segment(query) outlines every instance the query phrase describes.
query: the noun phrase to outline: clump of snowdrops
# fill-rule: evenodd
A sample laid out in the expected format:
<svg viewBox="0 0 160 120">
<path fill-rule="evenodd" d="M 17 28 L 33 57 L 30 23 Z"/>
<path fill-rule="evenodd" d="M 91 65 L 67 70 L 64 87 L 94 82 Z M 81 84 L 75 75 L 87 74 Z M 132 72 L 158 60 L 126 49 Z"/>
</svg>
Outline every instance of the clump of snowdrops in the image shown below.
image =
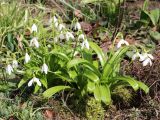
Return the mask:
<svg viewBox="0 0 160 120">
<path fill-rule="evenodd" d="M 87 37 L 82 30 L 79 22 L 75 18 L 72 22 L 70 28 L 67 28 L 60 18 L 61 17 L 54 16 L 48 21 L 49 27 L 43 27 L 42 23 L 36 22 L 32 23 L 29 27 L 30 35 L 29 39 L 27 41 L 21 54 L 19 60 L 16 59 L 17 57 L 15 53 L 13 59 L 6 62 L 6 72 L 9 76 L 13 73 L 23 74 L 23 77 L 19 83 L 17 87 L 24 87 L 24 85 L 28 85 L 28 89 L 32 86 L 34 86 L 34 93 L 38 92 L 40 89 L 45 90 L 42 95 L 45 97 L 50 97 L 58 92 L 66 90 L 74 93 L 79 96 L 83 96 L 87 94 L 93 95 L 97 101 L 103 102 L 108 106 L 111 102 L 111 96 L 112 92 L 117 86 L 121 85 L 126 86 L 130 85 L 135 91 L 140 88 L 146 93 L 150 90 L 144 83 L 140 82 L 129 76 L 124 76 L 120 74 L 120 64 L 127 51 L 131 50 L 136 51 L 132 57 L 132 61 L 138 58 L 142 62 L 143 66 L 152 65 L 152 61 L 154 58 L 152 55 L 144 51 L 140 50 L 135 46 L 131 45 L 125 40 L 124 40 L 122 35 L 120 35 L 120 40 L 117 45 L 113 44 L 113 48 L 108 53 L 104 53 L 100 47 L 92 41 L 92 39 Z M 96 54 L 97 55 L 96 59 L 92 56 Z"/>
</svg>

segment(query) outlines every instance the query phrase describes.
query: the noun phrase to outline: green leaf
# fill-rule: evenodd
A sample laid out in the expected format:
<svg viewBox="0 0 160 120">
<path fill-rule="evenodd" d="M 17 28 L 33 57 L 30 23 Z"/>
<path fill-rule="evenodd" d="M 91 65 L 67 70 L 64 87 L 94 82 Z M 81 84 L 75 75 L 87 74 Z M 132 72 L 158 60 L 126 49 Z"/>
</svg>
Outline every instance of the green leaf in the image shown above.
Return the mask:
<svg viewBox="0 0 160 120">
<path fill-rule="evenodd" d="M 153 25 L 156 26 L 157 22 L 158 23 L 160 16 L 160 9 L 153 9 L 155 10 L 151 10 L 149 14 L 149 16 L 151 20 Z"/>
<path fill-rule="evenodd" d="M 22 78 L 18 85 L 18 89 L 19 88 L 28 81 L 25 80 L 23 79 Z"/>
<path fill-rule="evenodd" d="M 98 45 L 93 42 L 89 42 L 89 43 L 91 47 L 96 53 L 97 54 L 100 61 L 102 68 L 104 66 L 106 59 L 105 61 L 105 56 L 102 50 Z"/>
<path fill-rule="evenodd" d="M 89 80 L 88 81 L 87 86 L 87 90 L 92 93 L 94 91 L 95 87 L 95 83 Z"/>
<path fill-rule="evenodd" d="M 137 81 L 138 84 L 141 89 L 147 94 L 149 91 L 149 87 L 143 83 L 139 81 Z"/>
<path fill-rule="evenodd" d="M 106 62 L 105 66 L 104 64 L 103 73 L 103 78 L 107 78 L 109 75 L 113 73 L 115 67 L 117 66 L 124 54 L 125 53 L 127 52 L 130 47 L 128 46 L 126 46 L 121 48 L 116 52 L 115 52 L 108 62 Z"/>
<path fill-rule="evenodd" d="M 48 88 L 47 81 L 46 77 L 44 76 L 43 76 L 40 81 L 41 81 L 41 82 L 45 88 Z"/>
<path fill-rule="evenodd" d="M 138 82 L 132 78 L 127 76 L 123 76 L 121 77 L 116 77 L 112 79 L 117 80 L 121 80 L 126 82 L 130 84 L 128 85 L 131 85 L 134 90 L 137 91 L 139 88 Z"/>
<path fill-rule="evenodd" d="M 160 40 L 160 33 L 156 31 L 149 31 L 150 36 L 155 40 L 158 40 L 156 41 Z"/>
<path fill-rule="evenodd" d="M 67 68 L 70 69 L 70 68 L 75 66 L 81 64 L 88 68 L 99 76 L 101 76 L 101 74 L 94 65 L 90 63 L 86 60 L 80 58 L 76 58 L 72 60 L 67 63 Z"/>
<path fill-rule="evenodd" d="M 101 101 L 101 91 L 99 85 L 96 85 L 94 91 L 94 96 L 97 101 Z"/>
<path fill-rule="evenodd" d="M 61 58 L 62 59 L 67 60 L 65 61 L 69 61 L 69 59 L 67 55 L 58 51 L 51 51 L 50 54 L 53 54 Z"/>
<path fill-rule="evenodd" d="M 103 102 L 107 105 L 109 105 L 111 102 L 111 98 L 110 89 L 108 85 L 100 85 L 101 98 L 102 102 Z"/>
<path fill-rule="evenodd" d="M 99 77 L 93 72 L 89 70 L 85 69 L 87 70 L 85 70 L 83 75 L 85 76 L 94 82 L 98 82 L 99 81 Z"/>
<path fill-rule="evenodd" d="M 52 87 L 46 90 L 43 94 L 43 96 L 48 98 L 55 94 L 56 93 L 62 91 L 60 90 L 69 89 L 71 87 L 69 86 L 54 86 L 56 87 Z"/>
</svg>

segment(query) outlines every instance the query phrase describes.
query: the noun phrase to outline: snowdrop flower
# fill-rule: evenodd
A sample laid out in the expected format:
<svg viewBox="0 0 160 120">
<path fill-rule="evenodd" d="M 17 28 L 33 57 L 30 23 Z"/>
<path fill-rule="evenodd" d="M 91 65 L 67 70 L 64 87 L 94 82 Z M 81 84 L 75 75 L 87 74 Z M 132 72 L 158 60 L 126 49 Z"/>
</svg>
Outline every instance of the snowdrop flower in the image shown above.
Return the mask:
<svg viewBox="0 0 160 120">
<path fill-rule="evenodd" d="M 66 32 L 66 39 L 68 42 L 71 38 L 73 41 L 74 37 L 73 34 L 70 32 Z"/>
<path fill-rule="evenodd" d="M 58 30 L 61 31 L 66 27 L 62 24 L 59 24 Z"/>
<path fill-rule="evenodd" d="M 139 57 L 140 57 L 140 53 L 138 52 L 137 52 L 132 56 L 132 60 L 134 60 Z"/>
<path fill-rule="evenodd" d="M 44 63 L 42 66 L 41 72 L 43 73 L 43 71 L 46 75 L 48 72 L 48 66 Z"/>
<path fill-rule="evenodd" d="M 56 16 L 55 17 L 54 15 L 53 20 L 55 24 L 57 22 L 58 24 L 58 20 Z"/>
<path fill-rule="evenodd" d="M 25 63 L 28 63 L 30 61 L 30 57 L 27 52 L 25 55 Z"/>
<path fill-rule="evenodd" d="M 122 39 L 118 42 L 117 47 L 118 48 L 119 48 L 124 44 L 128 46 L 130 44 L 128 42 L 123 39 Z"/>
<path fill-rule="evenodd" d="M 30 42 L 30 46 L 34 46 L 38 48 L 39 48 L 39 43 L 37 37 L 36 37 L 32 38 L 32 40 Z"/>
<path fill-rule="evenodd" d="M 13 69 L 11 65 L 9 63 L 6 68 L 6 72 L 8 75 L 12 75 L 11 74 L 13 71 Z"/>
<path fill-rule="evenodd" d="M 75 30 L 81 30 L 81 26 L 79 22 L 76 22 L 75 26 L 74 27 Z"/>
<path fill-rule="evenodd" d="M 85 46 L 88 50 L 89 48 L 89 44 L 87 39 L 85 39 L 82 44 L 81 48 L 83 49 Z"/>
<path fill-rule="evenodd" d="M 37 32 L 37 28 L 36 24 L 33 24 L 31 30 L 31 32 Z"/>
<path fill-rule="evenodd" d="M 62 32 L 59 36 L 60 41 L 61 40 L 65 39 L 65 36 Z"/>
<path fill-rule="evenodd" d="M 151 67 L 152 65 L 152 61 L 154 58 L 151 54 L 143 53 L 144 54 L 140 54 L 140 58 L 139 61 L 143 61 L 142 65 L 143 63 L 143 66 L 147 66 L 149 64 Z"/>
<path fill-rule="evenodd" d="M 58 41 L 58 37 L 55 37 L 54 39 L 54 43 L 57 43 Z"/>
<path fill-rule="evenodd" d="M 58 28 L 58 22 L 57 22 L 53 24 L 56 26 L 54 27 Z"/>
<path fill-rule="evenodd" d="M 82 40 L 80 39 L 84 40 L 85 38 L 84 34 L 81 34 L 78 36 L 78 40 Z"/>
<path fill-rule="evenodd" d="M 37 83 L 39 87 L 40 85 L 41 87 L 41 83 L 39 79 L 35 77 L 33 77 L 28 83 L 28 87 L 32 86 L 33 83 Z"/>
<path fill-rule="evenodd" d="M 12 66 L 13 68 L 17 68 L 18 67 L 18 63 L 17 60 L 13 60 L 12 62 Z"/>
</svg>

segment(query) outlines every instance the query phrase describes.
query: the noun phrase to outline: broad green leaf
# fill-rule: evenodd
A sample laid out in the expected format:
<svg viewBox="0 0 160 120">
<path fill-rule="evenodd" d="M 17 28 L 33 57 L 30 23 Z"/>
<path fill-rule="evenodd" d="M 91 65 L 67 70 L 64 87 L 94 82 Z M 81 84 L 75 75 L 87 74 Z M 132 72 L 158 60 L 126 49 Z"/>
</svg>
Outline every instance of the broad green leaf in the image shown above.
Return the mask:
<svg viewBox="0 0 160 120">
<path fill-rule="evenodd" d="M 89 42 L 89 43 L 91 47 L 96 53 L 97 54 L 100 61 L 102 68 L 104 66 L 106 59 L 105 61 L 105 56 L 102 50 L 98 45 L 93 42 Z"/>
<path fill-rule="evenodd" d="M 89 80 L 88 81 L 87 86 L 87 90 L 92 93 L 94 91 L 95 87 L 95 83 Z"/>
<path fill-rule="evenodd" d="M 158 22 L 160 18 L 160 9 L 155 9 L 150 11 L 149 16 L 151 20 L 153 25 L 154 25 L 155 27 Z"/>
<path fill-rule="evenodd" d="M 48 98 L 57 93 L 58 92 L 59 92 L 65 89 L 70 89 L 70 86 L 54 86 L 56 87 L 52 87 L 48 89 L 44 92 L 43 91 L 43 96 Z"/>
<path fill-rule="evenodd" d="M 36 85 L 34 89 L 34 94 L 38 92 L 38 91 L 41 87 L 36 84 Z"/>
<path fill-rule="evenodd" d="M 101 97 L 102 102 L 103 102 L 107 105 L 109 105 L 111 102 L 111 98 L 110 89 L 108 85 L 100 85 Z"/>
<path fill-rule="evenodd" d="M 18 89 L 19 88 L 28 81 L 25 80 L 23 79 L 22 78 L 18 85 Z"/>
<path fill-rule="evenodd" d="M 150 36 L 155 40 L 158 40 L 156 41 L 160 40 L 160 33 L 156 31 L 149 31 Z"/>
<path fill-rule="evenodd" d="M 65 59 L 66 61 L 70 61 L 69 60 L 68 56 L 63 53 L 56 51 L 51 51 L 50 54 L 53 54 L 61 58 L 61 59 Z"/>
<path fill-rule="evenodd" d="M 94 65 L 90 63 L 86 60 L 80 58 L 76 58 L 72 60 L 67 63 L 67 68 L 70 69 L 70 68 L 75 66 L 81 64 L 88 68 L 99 76 L 101 76 L 101 74 Z"/>
<path fill-rule="evenodd" d="M 137 82 L 138 84 L 141 89 L 147 94 L 149 91 L 149 87 L 142 82 L 138 81 Z"/>
<path fill-rule="evenodd" d="M 99 77 L 93 72 L 89 70 L 85 70 L 83 75 L 85 76 L 94 82 L 98 82 L 99 81 Z"/>
<path fill-rule="evenodd" d="M 139 88 L 139 86 L 137 81 L 130 77 L 126 76 L 121 76 L 123 77 L 116 77 L 112 79 L 117 80 L 121 80 L 126 82 L 129 83 L 129 84 L 136 92 Z"/>
<path fill-rule="evenodd" d="M 47 88 L 48 88 L 47 81 L 46 77 L 44 75 L 40 80 L 44 87 Z"/>
<path fill-rule="evenodd" d="M 124 53 L 126 53 L 130 47 L 128 46 L 120 48 L 117 52 L 115 52 L 108 62 L 106 62 L 105 66 L 104 64 L 103 73 L 103 77 L 105 78 L 109 76 L 111 74 L 112 74 L 113 71 L 115 67 L 115 65 L 119 65 L 116 63 L 121 62 L 119 60 L 123 57 Z"/>
<path fill-rule="evenodd" d="M 98 85 L 96 85 L 94 91 L 94 96 L 97 101 L 101 101 L 101 93 L 100 86 Z"/>
</svg>

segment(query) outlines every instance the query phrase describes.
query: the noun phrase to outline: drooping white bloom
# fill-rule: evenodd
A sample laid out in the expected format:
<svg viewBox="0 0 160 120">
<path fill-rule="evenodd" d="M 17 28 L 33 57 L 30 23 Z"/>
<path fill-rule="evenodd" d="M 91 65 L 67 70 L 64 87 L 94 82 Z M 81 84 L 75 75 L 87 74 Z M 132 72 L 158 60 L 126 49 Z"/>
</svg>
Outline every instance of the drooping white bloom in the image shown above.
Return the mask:
<svg viewBox="0 0 160 120">
<path fill-rule="evenodd" d="M 11 65 L 9 63 L 6 68 L 6 72 L 8 75 L 12 75 L 11 74 L 13 71 L 13 69 Z"/>
<path fill-rule="evenodd" d="M 25 63 L 28 63 L 30 61 L 30 57 L 27 52 L 25 55 Z"/>
<path fill-rule="evenodd" d="M 73 34 L 70 32 L 66 32 L 66 39 L 68 42 L 71 38 L 73 41 L 74 37 Z"/>
<path fill-rule="evenodd" d="M 57 28 L 58 28 L 58 20 L 56 16 L 53 17 L 54 26 Z"/>
<path fill-rule="evenodd" d="M 81 48 L 82 50 L 85 46 L 88 50 L 89 48 L 89 43 L 87 39 L 85 39 L 82 44 Z"/>
<path fill-rule="evenodd" d="M 63 24 L 59 24 L 58 29 L 60 31 L 61 31 L 66 28 L 65 27 Z"/>
<path fill-rule="evenodd" d="M 78 37 L 78 40 L 84 40 L 85 38 L 84 34 L 80 34 Z"/>
<path fill-rule="evenodd" d="M 140 53 L 140 57 L 139 61 L 143 61 L 142 65 L 143 63 L 143 66 L 147 66 L 149 64 L 151 67 L 152 65 L 152 60 L 154 59 L 153 55 L 145 53 L 141 54 Z"/>
<path fill-rule="evenodd" d="M 140 53 L 138 52 L 137 52 L 132 56 L 132 60 L 134 60 L 139 57 L 140 57 Z"/>
<path fill-rule="evenodd" d="M 81 26 L 79 22 L 76 22 L 74 28 L 76 30 L 81 30 Z"/>
<path fill-rule="evenodd" d="M 37 28 L 36 24 L 33 24 L 31 30 L 31 32 L 37 32 Z"/>
<path fill-rule="evenodd" d="M 28 83 L 28 87 L 32 86 L 33 83 L 37 83 L 39 87 L 40 85 L 41 87 L 41 83 L 39 79 L 40 78 L 33 77 Z"/>
<path fill-rule="evenodd" d="M 147 66 L 149 64 L 151 67 L 152 65 L 152 60 L 149 58 L 148 58 L 144 60 L 142 64 L 144 65 L 142 66 Z"/>
<path fill-rule="evenodd" d="M 62 32 L 59 36 L 60 41 L 61 40 L 65 39 L 65 36 Z"/>
<path fill-rule="evenodd" d="M 54 16 L 53 19 L 54 23 L 58 22 L 58 20 L 56 16 Z"/>
<path fill-rule="evenodd" d="M 44 63 L 42 66 L 41 70 L 42 74 L 44 72 L 46 75 L 48 72 L 48 66 Z"/>
<path fill-rule="evenodd" d="M 58 42 L 58 38 L 57 35 L 54 39 L 54 43 L 57 43 Z"/>
<path fill-rule="evenodd" d="M 129 44 L 126 40 L 122 39 L 118 42 L 117 47 L 118 48 L 119 48 L 124 44 L 128 46 Z"/>
<path fill-rule="evenodd" d="M 39 38 L 35 37 L 31 39 L 33 40 L 30 41 L 30 46 L 36 46 L 34 47 L 39 48 L 39 44 L 38 39 Z"/>
<path fill-rule="evenodd" d="M 17 60 L 13 60 L 12 63 L 12 68 L 17 68 L 18 67 L 18 63 Z"/>
<path fill-rule="evenodd" d="M 58 22 L 55 22 L 54 25 L 57 29 L 58 27 Z"/>
</svg>

